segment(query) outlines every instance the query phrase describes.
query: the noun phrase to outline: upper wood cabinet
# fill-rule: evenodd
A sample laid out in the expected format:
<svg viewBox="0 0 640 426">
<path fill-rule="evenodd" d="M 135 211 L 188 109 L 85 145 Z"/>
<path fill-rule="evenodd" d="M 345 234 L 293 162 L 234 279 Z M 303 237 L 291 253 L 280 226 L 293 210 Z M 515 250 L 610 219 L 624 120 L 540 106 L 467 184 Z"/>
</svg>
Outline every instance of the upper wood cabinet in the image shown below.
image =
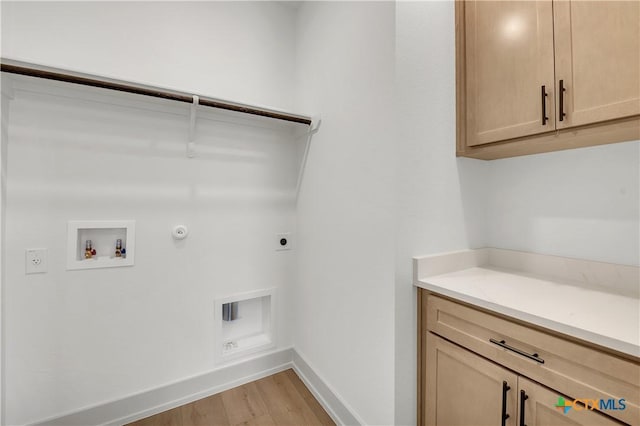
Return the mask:
<svg viewBox="0 0 640 426">
<path fill-rule="evenodd" d="M 565 89 L 564 96 L 564 120 L 557 123 L 558 128 L 564 128 L 631 116 L 640 114 L 640 1 L 555 1 L 554 5 L 555 41 L 555 71 L 558 85 L 561 80 Z"/>
<path fill-rule="evenodd" d="M 525 1 L 497 2 L 474 1 L 467 3 L 465 16 L 467 57 L 467 145 L 472 146 L 554 130 L 553 102 L 548 101 L 548 94 L 553 95 L 554 76 L 553 9 L 550 1 L 530 2 Z M 549 118 L 543 121 L 541 115 L 543 101 L 548 110 L 545 114 Z M 543 87 L 547 96 L 542 98 Z"/>
<path fill-rule="evenodd" d="M 640 1 L 496 1 L 471 0 L 456 2 L 456 16 L 458 155 L 490 159 L 635 139 L 640 139 Z"/>
</svg>

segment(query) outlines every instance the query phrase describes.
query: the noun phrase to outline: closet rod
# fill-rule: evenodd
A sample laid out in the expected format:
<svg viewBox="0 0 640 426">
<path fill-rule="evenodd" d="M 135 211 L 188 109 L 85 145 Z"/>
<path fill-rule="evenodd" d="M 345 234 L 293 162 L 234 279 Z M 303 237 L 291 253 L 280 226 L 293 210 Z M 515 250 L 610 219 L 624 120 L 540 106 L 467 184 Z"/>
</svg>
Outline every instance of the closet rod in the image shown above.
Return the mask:
<svg viewBox="0 0 640 426">
<path fill-rule="evenodd" d="M 118 80 L 104 79 L 93 77 L 86 77 L 79 74 L 60 69 L 48 68 L 38 68 L 31 64 L 21 63 L 17 61 L 8 61 L 3 58 L 1 64 L 1 71 L 9 73 L 41 78 L 125 92 L 193 104 L 193 95 L 180 92 L 163 90 L 144 86 Z M 204 97 L 199 97 L 199 105 L 281 120 L 303 124 L 311 125 L 311 118 L 276 111 L 267 109 L 239 104 Z"/>
</svg>

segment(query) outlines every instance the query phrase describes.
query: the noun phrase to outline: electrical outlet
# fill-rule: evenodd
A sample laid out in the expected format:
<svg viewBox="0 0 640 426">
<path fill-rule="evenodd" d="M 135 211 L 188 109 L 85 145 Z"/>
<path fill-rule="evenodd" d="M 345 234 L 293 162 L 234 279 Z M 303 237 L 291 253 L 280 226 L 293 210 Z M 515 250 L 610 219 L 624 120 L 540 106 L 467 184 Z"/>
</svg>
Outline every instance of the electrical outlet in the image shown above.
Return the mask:
<svg viewBox="0 0 640 426">
<path fill-rule="evenodd" d="M 47 273 L 47 249 L 27 249 L 25 253 L 25 257 L 26 265 L 25 273 L 28 274 Z"/>
<path fill-rule="evenodd" d="M 278 233 L 280 234 L 276 234 L 276 238 L 277 244 L 276 249 L 277 251 L 290 250 L 292 246 L 292 242 L 290 233 Z"/>
</svg>

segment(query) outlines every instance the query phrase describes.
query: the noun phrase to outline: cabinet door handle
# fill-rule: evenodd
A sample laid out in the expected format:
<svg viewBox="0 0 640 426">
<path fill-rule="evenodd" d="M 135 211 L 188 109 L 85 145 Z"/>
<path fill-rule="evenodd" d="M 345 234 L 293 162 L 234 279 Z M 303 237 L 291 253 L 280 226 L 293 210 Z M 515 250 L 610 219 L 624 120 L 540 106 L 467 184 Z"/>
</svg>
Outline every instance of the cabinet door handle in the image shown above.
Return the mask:
<svg viewBox="0 0 640 426">
<path fill-rule="evenodd" d="M 525 401 L 529 398 L 526 394 L 525 390 L 521 390 L 520 393 L 520 411 L 519 422 L 519 426 L 527 426 L 525 422 Z"/>
<path fill-rule="evenodd" d="M 506 344 L 505 340 L 501 340 L 499 341 L 490 337 L 490 342 L 503 348 L 511 351 L 528 358 L 542 364 L 545 362 L 537 353 L 531 354 L 514 347 Z"/>
<path fill-rule="evenodd" d="M 502 426 L 506 426 L 506 421 L 510 416 L 510 415 L 506 413 L 507 408 L 507 404 L 506 400 L 507 392 L 511 389 L 507 382 L 503 380 L 502 395 L 502 411 L 501 424 Z"/>
<path fill-rule="evenodd" d="M 567 115 L 564 112 L 564 93 L 566 90 L 564 87 L 564 82 L 561 78 L 561 80 L 559 80 L 559 92 L 558 90 L 559 96 L 559 121 L 564 121 L 564 117 Z"/>
<path fill-rule="evenodd" d="M 545 85 L 541 85 L 541 96 L 542 116 L 542 126 L 546 125 L 548 118 L 546 115 L 546 97 L 548 96 L 545 89 Z"/>
</svg>

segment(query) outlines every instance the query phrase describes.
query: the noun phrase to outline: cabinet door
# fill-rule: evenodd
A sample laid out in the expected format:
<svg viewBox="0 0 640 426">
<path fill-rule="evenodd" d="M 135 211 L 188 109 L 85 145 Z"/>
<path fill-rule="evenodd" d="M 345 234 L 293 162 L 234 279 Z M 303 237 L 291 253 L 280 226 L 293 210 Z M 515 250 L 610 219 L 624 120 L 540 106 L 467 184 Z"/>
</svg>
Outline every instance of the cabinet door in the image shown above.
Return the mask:
<svg viewBox="0 0 640 426">
<path fill-rule="evenodd" d="M 516 426 L 516 402 L 517 375 L 469 351 L 451 343 L 431 333 L 427 333 L 426 344 L 426 366 L 425 419 L 428 425 L 466 426 L 501 425 Z M 504 410 L 509 416 L 502 424 L 503 402 L 504 400 Z M 511 388 L 505 391 L 504 385 Z"/>
<path fill-rule="evenodd" d="M 564 116 L 561 122 L 557 116 L 557 128 L 563 128 L 598 122 L 640 114 L 640 1 L 570 1 L 554 1 L 554 17 L 555 31 L 557 100 L 558 104 L 562 95 Z M 566 90 L 561 94 L 559 85 L 561 79 Z M 558 105 L 558 114 L 562 113 Z"/>
<path fill-rule="evenodd" d="M 587 407 L 579 405 L 569 408 L 566 412 L 562 407 L 558 407 L 564 400 L 572 402 L 573 400 L 520 376 L 518 379 L 518 386 L 519 406 L 518 410 L 519 424 L 525 424 L 528 426 L 547 426 L 551 425 L 562 426 L 590 425 L 591 426 L 619 426 L 619 423 L 603 415 L 596 411 L 590 409 L 591 406 Z M 526 394 L 526 400 L 522 400 Z"/>
<path fill-rule="evenodd" d="M 553 11 L 551 1 L 486 1 L 478 0 L 465 2 L 465 38 L 467 123 L 466 140 L 468 147 L 555 130 L 554 85 Z M 543 120 L 543 104 L 549 120 Z M 547 96 L 542 94 L 543 85 Z"/>
</svg>

